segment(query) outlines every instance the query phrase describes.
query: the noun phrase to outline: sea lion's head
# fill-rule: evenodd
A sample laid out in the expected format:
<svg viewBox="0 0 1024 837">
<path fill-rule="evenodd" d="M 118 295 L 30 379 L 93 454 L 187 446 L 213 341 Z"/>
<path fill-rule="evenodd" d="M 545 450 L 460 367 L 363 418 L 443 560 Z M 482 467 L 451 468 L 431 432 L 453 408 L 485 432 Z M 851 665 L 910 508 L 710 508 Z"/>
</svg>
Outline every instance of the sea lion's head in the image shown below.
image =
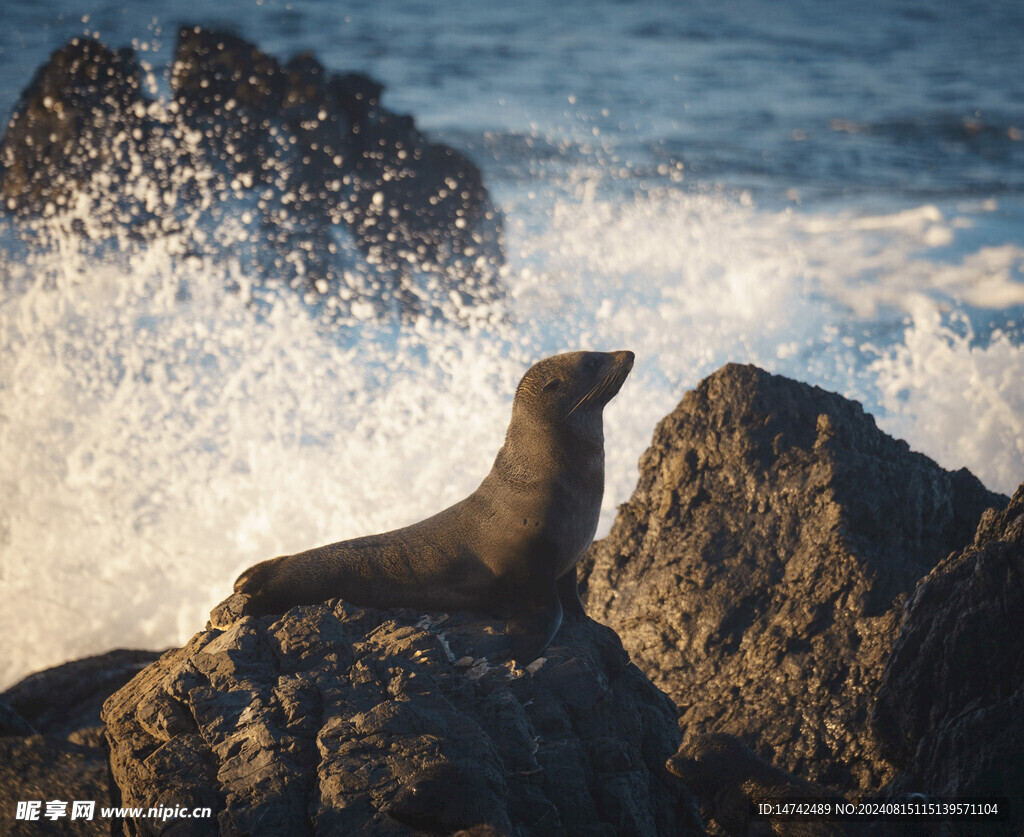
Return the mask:
<svg viewBox="0 0 1024 837">
<path fill-rule="evenodd" d="M 633 366 L 634 354 L 629 351 L 602 352 L 578 351 L 552 356 L 538 362 L 527 371 L 517 388 L 513 410 L 513 421 L 519 416 L 553 425 L 584 426 L 600 418 L 603 407 L 617 394 Z"/>
</svg>

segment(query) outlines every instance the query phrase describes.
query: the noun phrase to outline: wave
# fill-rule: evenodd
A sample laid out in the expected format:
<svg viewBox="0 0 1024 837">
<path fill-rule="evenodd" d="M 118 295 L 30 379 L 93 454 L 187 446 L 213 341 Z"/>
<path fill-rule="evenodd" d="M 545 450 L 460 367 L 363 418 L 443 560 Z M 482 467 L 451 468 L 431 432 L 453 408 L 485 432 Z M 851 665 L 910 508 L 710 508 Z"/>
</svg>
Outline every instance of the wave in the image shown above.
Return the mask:
<svg viewBox="0 0 1024 837">
<path fill-rule="evenodd" d="M 1021 248 L 975 239 L 976 223 L 1021 209 L 990 204 L 897 206 L 881 212 L 761 210 L 748 195 L 671 189 L 632 193 L 581 167 L 565 183 L 525 191 L 497 186 L 507 216 L 507 311 L 471 324 L 426 315 L 404 322 L 345 313 L 328 325 L 291 293 L 262 308 L 227 289 L 254 281 L 239 262 L 212 256 L 187 258 L 159 241 L 115 253 L 80 253 L 70 236 L 43 253 L 6 252 L 2 267 L 12 282 L 0 308 L 0 445 L 6 460 L 0 479 L 0 590 L 6 603 L 0 629 L 17 638 L 0 671 L 5 684 L 34 668 L 115 646 L 157 647 L 182 642 L 195 631 L 241 569 L 263 558 L 406 524 L 461 498 L 483 479 L 502 441 L 516 382 L 533 359 L 575 348 L 631 349 L 638 355 L 635 372 L 607 411 L 607 480 L 602 533 L 636 484 L 636 464 L 656 424 L 701 377 L 728 361 L 748 362 L 858 398 L 885 428 L 950 468 L 967 466 L 992 488 L 1009 492 L 1024 475 L 1021 321 L 1013 312 L 1021 301 Z"/>
</svg>

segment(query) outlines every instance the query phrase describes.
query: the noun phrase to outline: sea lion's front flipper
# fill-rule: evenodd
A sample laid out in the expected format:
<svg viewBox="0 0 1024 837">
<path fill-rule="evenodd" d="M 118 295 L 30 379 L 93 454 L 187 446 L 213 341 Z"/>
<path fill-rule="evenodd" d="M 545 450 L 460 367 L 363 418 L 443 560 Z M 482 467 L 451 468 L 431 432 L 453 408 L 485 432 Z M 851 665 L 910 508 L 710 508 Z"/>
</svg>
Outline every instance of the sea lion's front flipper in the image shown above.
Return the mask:
<svg viewBox="0 0 1024 837">
<path fill-rule="evenodd" d="M 516 612 L 508 619 L 506 632 L 509 638 L 512 656 L 518 664 L 525 665 L 537 658 L 550 643 L 562 622 L 562 608 L 557 589 L 553 583 L 544 594 L 531 599 L 531 605 Z"/>
<path fill-rule="evenodd" d="M 587 619 L 586 613 L 578 592 L 576 567 L 572 567 L 557 580 L 556 586 L 564 617 L 567 620 L 575 621 Z"/>
</svg>

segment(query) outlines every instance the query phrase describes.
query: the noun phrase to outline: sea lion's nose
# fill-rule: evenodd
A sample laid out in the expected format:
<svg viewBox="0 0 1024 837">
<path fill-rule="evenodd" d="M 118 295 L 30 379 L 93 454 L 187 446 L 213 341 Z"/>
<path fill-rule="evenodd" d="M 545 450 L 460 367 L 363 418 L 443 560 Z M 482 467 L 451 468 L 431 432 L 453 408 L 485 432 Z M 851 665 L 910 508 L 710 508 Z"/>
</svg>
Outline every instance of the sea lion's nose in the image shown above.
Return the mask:
<svg viewBox="0 0 1024 837">
<path fill-rule="evenodd" d="M 626 350 L 620 350 L 612 353 L 616 360 L 627 364 L 631 368 L 633 364 L 635 357 L 633 352 Z"/>
</svg>

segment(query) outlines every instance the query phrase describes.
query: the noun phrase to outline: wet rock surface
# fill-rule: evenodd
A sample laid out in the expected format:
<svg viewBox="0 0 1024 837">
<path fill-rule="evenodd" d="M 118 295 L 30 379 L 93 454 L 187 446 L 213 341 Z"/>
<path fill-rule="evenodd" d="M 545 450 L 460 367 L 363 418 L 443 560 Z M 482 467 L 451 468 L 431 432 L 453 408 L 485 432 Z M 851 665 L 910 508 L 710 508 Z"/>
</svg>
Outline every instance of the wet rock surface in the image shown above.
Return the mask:
<svg viewBox="0 0 1024 837">
<path fill-rule="evenodd" d="M 663 765 L 680 744 L 674 706 L 630 662 L 613 632 L 590 621 L 565 624 L 544 656 L 522 671 L 506 661 L 502 624 L 470 614 L 431 614 L 363 609 L 334 602 L 319 606 L 295 608 L 282 617 L 243 618 L 226 630 L 210 629 L 196 635 L 184 649 L 169 653 L 108 700 L 104 710 L 113 774 L 124 805 L 211 807 L 216 817 L 202 833 L 377 834 L 450 833 L 463 829 L 500 834 L 703 834 L 692 796 L 681 792 Z M 145 819 L 119 824 L 125 834 L 156 833 Z"/>
<path fill-rule="evenodd" d="M 641 478 L 635 494 L 620 510 L 610 535 L 593 546 L 580 571 L 588 614 L 618 631 L 636 664 L 679 704 L 681 726 L 689 734 L 723 732 L 738 736 L 778 769 L 832 788 L 878 793 L 895 774 L 895 766 L 873 736 L 868 721 L 899 622 L 903 599 L 943 556 L 969 540 L 984 508 L 1006 504 L 965 471 L 949 472 L 880 431 L 860 406 L 839 396 L 747 366 L 728 365 L 700 383 L 658 427 L 640 463 Z"/>
<path fill-rule="evenodd" d="M 920 582 L 908 600 L 883 678 L 873 721 L 878 735 L 901 770 L 893 786 L 904 789 L 927 788 L 935 795 L 945 797 L 1004 796 L 1010 803 L 1012 824 L 1024 828 L 1024 645 L 1024 489 L 1021 485 L 1005 510 L 985 512 L 972 543 L 945 558 Z M 974 828 L 961 824 L 963 834 L 996 834 L 991 825 Z"/>
<path fill-rule="evenodd" d="M 113 50 L 91 38 L 75 38 L 53 54 L 22 93 L 0 144 L 0 206 L 21 219 L 52 219 L 59 234 L 72 230 L 89 240 L 174 238 L 182 256 L 231 256 L 264 277 L 271 291 L 281 282 L 300 292 L 310 305 L 336 311 L 363 300 L 381 311 L 397 307 L 404 314 L 430 312 L 443 299 L 458 317 L 501 297 L 497 274 L 504 261 L 501 246 L 502 217 L 491 201 L 478 168 L 461 152 L 426 138 L 409 115 L 395 114 L 381 104 L 384 86 L 359 73 L 331 73 L 308 52 L 282 62 L 235 35 L 188 25 L 180 30 L 171 75 L 171 101 L 153 99 L 136 53 L 129 47 Z M 364 255 L 357 270 L 351 247 Z"/>
<path fill-rule="evenodd" d="M 48 63 L 39 68 L 17 104 L 0 144 L 0 190 L 6 210 L 50 216 L 74 203 L 76 191 L 103 168 L 113 166 L 121 179 L 130 173 L 132 158 L 140 153 L 146 101 L 141 88 L 141 70 L 133 49 L 112 50 L 94 39 L 79 38 L 53 53 Z"/>
</svg>

